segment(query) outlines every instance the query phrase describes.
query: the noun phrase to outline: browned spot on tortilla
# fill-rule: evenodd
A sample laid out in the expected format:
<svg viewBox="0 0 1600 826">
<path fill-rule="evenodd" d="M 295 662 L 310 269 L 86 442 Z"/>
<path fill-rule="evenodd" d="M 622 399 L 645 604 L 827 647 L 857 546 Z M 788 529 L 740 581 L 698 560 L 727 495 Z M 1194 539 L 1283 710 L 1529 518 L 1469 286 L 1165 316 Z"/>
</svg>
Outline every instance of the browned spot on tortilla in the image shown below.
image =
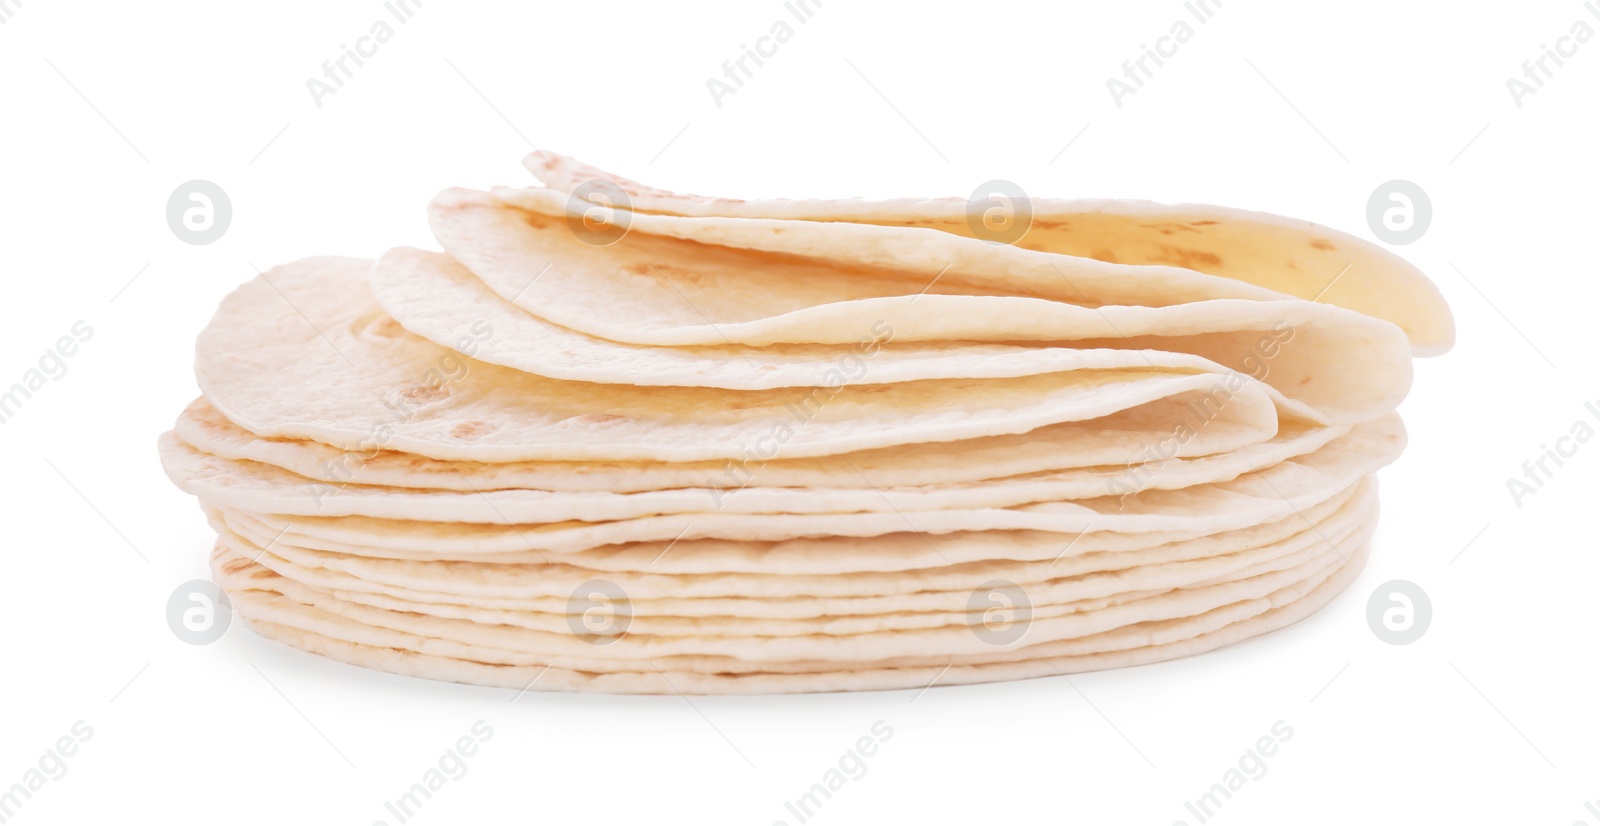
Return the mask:
<svg viewBox="0 0 1600 826">
<path fill-rule="evenodd" d="M 592 413 L 575 417 L 575 421 L 584 424 L 604 425 L 615 422 L 622 421 L 624 417 L 612 414 L 600 413 Z"/>
<path fill-rule="evenodd" d="M 1062 220 L 1049 220 L 1036 218 L 1032 220 L 1032 225 L 1044 229 L 1059 229 L 1068 228 L 1072 225 L 1070 221 Z"/>
<path fill-rule="evenodd" d="M 1195 221 L 1189 222 L 1190 226 L 1206 226 L 1218 224 L 1218 221 L 1210 220 L 1203 220 L 1199 221 Z"/>
<path fill-rule="evenodd" d="M 625 265 L 621 268 L 622 272 L 631 275 L 665 279 L 675 284 L 681 284 L 685 283 L 698 284 L 702 277 L 700 272 L 694 269 L 668 264 L 658 264 L 651 261 Z"/>
<path fill-rule="evenodd" d="M 497 428 L 491 423 L 480 420 L 469 420 L 460 422 L 453 426 L 450 432 L 452 438 L 463 440 L 474 440 L 493 431 Z"/>
<path fill-rule="evenodd" d="M 545 228 L 549 226 L 549 217 L 539 213 L 528 211 L 523 211 L 522 214 L 523 219 L 527 224 L 536 228 Z"/>
<path fill-rule="evenodd" d="M 419 383 L 395 389 L 394 395 L 398 397 L 400 401 L 408 405 L 424 405 L 447 397 L 450 393 L 443 385 L 435 383 Z"/>
<path fill-rule="evenodd" d="M 1310 242 L 1310 246 L 1315 249 L 1327 251 L 1335 250 L 1335 246 L 1329 241 L 1322 239 L 1312 239 Z"/>
<path fill-rule="evenodd" d="M 1102 248 L 1095 250 L 1090 254 L 1093 259 L 1111 263 L 1121 263 L 1114 252 L 1108 248 Z"/>
<path fill-rule="evenodd" d="M 1160 256 L 1152 256 L 1150 261 L 1154 263 L 1166 263 L 1190 269 L 1198 269 L 1202 267 L 1219 267 L 1222 263 L 1222 259 L 1216 254 L 1200 250 L 1164 245 L 1160 245 L 1161 252 Z"/>
<path fill-rule="evenodd" d="M 731 397 L 721 405 L 723 409 L 730 411 L 744 410 L 754 408 L 764 403 L 754 398 L 749 398 L 744 394 L 739 394 Z"/>
<path fill-rule="evenodd" d="M 387 315 L 374 319 L 363 329 L 358 332 L 362 335 L 368 335 L 386 338 L 397 338 L 405 334 L 405 329 L 395 320 Z"/>
</svg>

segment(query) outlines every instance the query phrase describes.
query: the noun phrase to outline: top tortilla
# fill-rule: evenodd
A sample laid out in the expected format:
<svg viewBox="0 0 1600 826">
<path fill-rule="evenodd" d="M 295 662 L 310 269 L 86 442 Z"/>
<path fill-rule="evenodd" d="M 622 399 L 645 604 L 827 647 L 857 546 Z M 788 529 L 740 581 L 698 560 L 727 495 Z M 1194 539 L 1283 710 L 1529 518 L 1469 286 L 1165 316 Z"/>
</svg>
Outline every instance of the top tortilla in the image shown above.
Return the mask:
<svg viewBox="0 0 1600 826">
<path fill-rule="evenodd" d="M 1406 332 L 1417 356 L 1441 355 L 1454 344 L 1454 321 L 1440 291 L 1426 276 L 1399 256 L 1355 236 L 1302 220 L 1221 206 L 1104 199 L 1028 199 L 1032 223 L 1014 245 L 1025 249 L 1113 263 L 1192 270 L 1261 287 L 1277 293 L 1336 305 L 1396 324 Z M 703 218 L 713 217 L 839 222 L 927 229 L 969 237 L 974 233 L 968 217 L 974 208 L 962 199 L 824 200 L 742 200 L 682 194 L 650 187 L 546 150 L 525 156 L 524 165 L 547 187 L 567 195 L 590 181 L 604 181 L 621 190 L 634 212 Z"/>
</svg>

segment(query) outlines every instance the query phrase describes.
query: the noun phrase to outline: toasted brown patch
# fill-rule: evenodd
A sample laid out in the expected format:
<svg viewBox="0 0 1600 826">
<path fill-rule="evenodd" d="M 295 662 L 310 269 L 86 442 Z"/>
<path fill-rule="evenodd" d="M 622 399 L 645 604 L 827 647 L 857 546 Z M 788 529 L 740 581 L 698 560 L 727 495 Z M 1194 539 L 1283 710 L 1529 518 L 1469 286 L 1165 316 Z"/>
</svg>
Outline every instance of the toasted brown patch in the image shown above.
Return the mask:
<svg viewBox="0 0 1600 826">
<path fill-rule="evenodd" d="M 406 334 L 406 330 L 395 320 L 391 317 L 386 315 L 369 318 L 363 327 L 358 321 L 355 330 L 358 335 L 367 336 L 372 336 L 389 339 L 398 338 Z"/>
<path fill-rule="evenodd" d="M 394 394 L 400 400 L 410 405 L 424 405 L 448 397 L 450 392 L 444 385 L 437 383 L 419 383 L 395 389 Z"/>
<path fill-rule="evenodd" d="M 1191 226 L 1176 222 L 1164 222 L 1162 223 L 1139 224 L 1140 227 L 1148 229 L 1154 229 L 1165 235 L 1171 235 L 1178 231 L 1198 233 L 1200 231 L 1195 229 Z"/>
<path fill-rule="evenodd" d="M 1191 269 L 1197 269 L 1201 267 L 1216 267 L 1222 265 L 1222 260 L 1218 255 L 1206 251 L 1165 245 L 1161 245 L 1161 254 L 1150 259 L 1154 263 L 1165 263 Z"/>
<path fill-rule="evenodd" d="M 669 264 L 659 264 L 651 262 L 644 262 L 623 266 L 620 271 L 632 275 L 663 279 L 676 284 L 686 283 L 697 284 L 702 280 L 702 274 L 695 269 Z"/>
<path fill-rule="evenodd" d="M 1310 246 L 1315 249 L 1326 251 L 1331 251 L 1335 249 L 1335 246 L 1329 241 L 1322 239 L 1312 239 L 1310 242 Z"/>
<path fill-rule="evenodd" d="M 474 440 L 495 430 L 496 426 L 491 423 L 480 420 L 468 420 L 456 424 L 450 431 L 452 438 L 463 440 Z"/>
</svg>

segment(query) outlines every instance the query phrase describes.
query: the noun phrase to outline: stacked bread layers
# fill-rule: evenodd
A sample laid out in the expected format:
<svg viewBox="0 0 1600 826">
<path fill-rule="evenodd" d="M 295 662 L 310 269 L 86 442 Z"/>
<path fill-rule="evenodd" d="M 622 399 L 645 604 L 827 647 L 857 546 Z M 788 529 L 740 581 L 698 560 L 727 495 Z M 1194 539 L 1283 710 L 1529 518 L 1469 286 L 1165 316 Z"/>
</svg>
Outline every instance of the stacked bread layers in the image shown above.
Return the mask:
<svg viewBox="0 0 1600 826">
<path fill-rule="evenodd" d="M 218 535 L 211 565 L 235 612 L 258 633 L 334 659 L 405 674 L 514 688 L 639 693 L 750 693 L 908 688 L 1041 676 L 1146 663 L 1192 654 L 1291 624 L 1328 602 L 1361 571 L 1377 521 L 1376 470 L 1398 457 L 1406 438 L 1395 409 L 1410 387 L 1412 356 L 1444 352 L 1454 331 L 1437 289 L 1404 261 L 1362 240 L 1313 224 L 1223 208 L 1114 201 L 962 201 L 737 201 L 661 192 L 548 153 L 527 162 L 542 187 L 441 192 L 428 209 L 440 253 L 398 248 L 373 261 L 317 257 L 270 269 L 226 298 L 197 343 L 198 398 L 159 443 L 168 476 L 199 500 Z"/>
</svg>

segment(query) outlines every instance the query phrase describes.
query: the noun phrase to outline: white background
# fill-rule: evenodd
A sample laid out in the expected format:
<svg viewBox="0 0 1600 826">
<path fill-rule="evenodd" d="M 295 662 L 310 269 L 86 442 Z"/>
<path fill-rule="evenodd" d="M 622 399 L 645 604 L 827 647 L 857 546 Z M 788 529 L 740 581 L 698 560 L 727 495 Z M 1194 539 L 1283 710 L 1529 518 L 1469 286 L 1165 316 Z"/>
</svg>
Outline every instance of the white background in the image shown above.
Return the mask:
<svg viewBox="0 0 1600 826">
<path fill-rule="evenodd" d="M 980 821 L 1198 824 L 1187 809 L 1280 719 L 1295 733 L 1212 819 L 1218 823 L 1600 823 L 1600 758 L 1595 749 L 1598 443 L 1587 444 L 1518 508 L 1505 482 L 1573 426 L 1600 395 L 1595 355 L 1598 41 L 1585 44 L 1519 109 L 1505 83 L 1580 20 L 1600 24 L 1577 0 L 1505 5 L 1228 1 L 1139 92 L 1115 106 L 1105 81 L 1186 13 L 1180 3 L 943 5 L 830 1 L 738 92 L 715 107 L 705 80 L 787 13 L 779 2 L 502 4 L 429 1 L 337 94 L 315 106 L 305 81 L 386 13 L 380 3 L 10 2 L 0 41 L 0 386 L 16 381 L 79 319 L 94 336 L 0 431 L 0 567 L 0 789 L 17 781 L 80 719 L 94 734 L 9 822 L 399 822 L 384 809 L 480 719 L 495 733 L 412 822 L 799 823 L 787 809 L 880 719 L 895 733 L 813 820 L 822 824 Z M 1399 250 L 1441 284 L 1460 325 L 1455 351 L 1421 364 L 1404 412 L 1413 444 L 1382 476 L 1384 519 L 1368 571 L 1326 610 L 1292 628 L 1197 658 L 1116 672 L 917 692 L 725 699 L 524 694 L 400 678 L 320 660 L 233 628 L 218 644 L 191 648 L 168 632 L 164 603 L 178 584 L 205 576 L 209 533 L 193 501 L 165 481 L 154 441 L 193 395 L 191 342 L 221 297 L 262 267 L 317 253 L 374 256 L 393 244 L 430 247 L 423 205 L 440 187 L 531 183 L 517 162 L 536 144 L 671 189 L 740 196 L 959 195 L 994 177 L 1017 181 L 1031 194 L 1213 202 L 1290 214 L 1369 237 L 1364 204 L 1379 183 L 1407 178 L 1431 194 L 1434 222 L 1421 240 Z M 1364 604 L 1380 582 L 1411 579 L 1432 596 L 1433 625 L 1417 644 L 1389 647 L 1368 631 Z M 165 224 L 167 195 L 195 177 L 217 182 L 232 196 L 233 226 L 211 246 L 181 244 Z"/>
</svg>

